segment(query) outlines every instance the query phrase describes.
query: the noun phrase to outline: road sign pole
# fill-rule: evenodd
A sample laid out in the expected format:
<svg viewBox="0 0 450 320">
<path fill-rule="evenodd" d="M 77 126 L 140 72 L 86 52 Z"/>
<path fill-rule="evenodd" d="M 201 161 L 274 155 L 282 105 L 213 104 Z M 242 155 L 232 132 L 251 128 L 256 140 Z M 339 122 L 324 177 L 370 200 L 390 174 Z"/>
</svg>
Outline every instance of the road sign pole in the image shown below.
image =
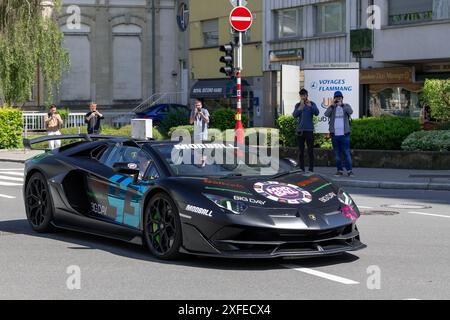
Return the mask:
<svg viewBox="0 0 450 320">
<path fill-rule="evenodd" d="M 245 142 L 244 135 L 244 129 L 242 121 L 242 86 L 241 73 L 243 69 L 243 58 L 242 60 L 243 52 L 243 33 L 239 32 L 238 44 L 237 49 L 237 56 L 236 77 L 236 81 L 237 85 L 236 89 L 237 95 L 237 106 L 236 125 L 235 129 L 236 133 L 236 141 L 239 148 L 243 148 Z M 241 0 L 238 0 L 238 6 L 241 6 Z"/>
</svg>

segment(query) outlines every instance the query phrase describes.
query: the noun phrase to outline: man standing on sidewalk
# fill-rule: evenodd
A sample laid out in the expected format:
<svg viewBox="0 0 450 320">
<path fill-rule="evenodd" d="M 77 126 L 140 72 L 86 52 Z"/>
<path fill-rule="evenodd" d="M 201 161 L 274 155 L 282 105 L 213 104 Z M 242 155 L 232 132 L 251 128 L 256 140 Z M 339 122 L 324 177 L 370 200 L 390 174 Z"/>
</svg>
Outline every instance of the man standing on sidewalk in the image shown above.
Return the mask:
<svg viewBox="0 0 450 320">
<path fill-rule="evenodd" d="M 87 124 L 87 128 L 88 134 L 97 134 L 97 135 L 101 134 L 102 129 L 101 126 L 101 122 L 104 118 L 104 117 L 97 109 L 97 104 L 93 102 L 91 102 L 90 107 L 90 112 L 88 112 L 85 116 L 85 123 Z"/>
<path fill-rule="evenodd" d="M 62 128 L 63 122 L 61 116 L 57 113 L 57 109 L 56 105 L 52 104 L 47 115 L 45 115 L 44 120 L 45 125 L 48 136 L 61 135 L 60 129 Z M 53 150 L 60 147 L 61 145 L 61 140 L 52 140 L 54 141 L 49 141 L 49 150 Z"/>
<path fill-rule="evenodd" d="M 334 104 L 329 107 L 324 114 L 330 119 L 329 126 L 329 131 L 332 137 L 332 141 L 333 149 L 335 154 L 337 170 L 336 176 L 338 177 L 343 176 L 343 172 L 344 172 L 341 155 L 344 154 L 346 164 L 346 168 L 348 176 L 351 177 L 354 175 L 352 169 L 352 161 L 350 147 L 350 137 L 351 127 L 350 123 L 353 112 L 352 107 L 348 104 L 343 103 L 344 98 L 342 92 L 338 91 L 334 93 Z"/>
<path fill-rule="evenodd" d="M 319 110 L 317 106 L 314 102 L 310 101 L 308 97 L 308 90 L 302 89 L 299 94 L 300 94 L 301 101 L 296 105 L 293 114 L 294 117 L 298 119 L 297 132 L 298 141 L 299 147 L 299 163 L 301 171 L 305 171 L 305 163 L 304 159 L 305 145 L 305 141 L 308 147 L 309 165 L 309 171 L 312 172 L 314 171 L 314 124 L 313 117 L 319 115 Z"/>
</svg>

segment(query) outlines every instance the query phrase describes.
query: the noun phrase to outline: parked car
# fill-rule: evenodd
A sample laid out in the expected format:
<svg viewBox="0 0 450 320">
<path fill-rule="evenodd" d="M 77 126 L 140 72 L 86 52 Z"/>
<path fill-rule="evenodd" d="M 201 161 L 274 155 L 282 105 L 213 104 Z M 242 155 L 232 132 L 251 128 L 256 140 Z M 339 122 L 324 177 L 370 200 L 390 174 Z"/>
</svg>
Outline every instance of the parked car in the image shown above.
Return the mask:
<svg viewBox="0 0 450 320">
<path fill-rule="evenodd" d="M 179 104 L 159 104 L 152 107 L 145 112 L 143 113 L 137 113 L 137 117 L 141 119 L 152 119 L 153 121 L 153 125 L 156 126 L 171 112 L 174 111 L 181 111 L 181 110 L 190 112 L 190 110 L 188 106 Z"/>
</svg>

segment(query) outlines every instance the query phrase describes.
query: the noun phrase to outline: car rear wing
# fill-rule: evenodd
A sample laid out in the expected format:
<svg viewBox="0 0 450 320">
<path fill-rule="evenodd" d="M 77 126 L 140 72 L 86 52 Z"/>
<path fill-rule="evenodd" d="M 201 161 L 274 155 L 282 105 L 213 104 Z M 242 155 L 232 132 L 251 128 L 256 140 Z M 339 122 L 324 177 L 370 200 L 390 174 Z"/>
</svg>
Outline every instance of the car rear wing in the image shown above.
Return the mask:
<svg viewBox="0 0 450 320">
<path fill-rule="evenodd" d="M 76 135 L 60 135 L 44 136 L 33 139 L 23 139 L 24 148 L 29 149 L 33 149 L 32 147 L 33 145 L 45 142 L 59 140 L 84 140 L 87 142 L 91 142 L 95 140 L 110 139 L 123 139 L 130 140 L 130 138 L 115 136 L 96 135 L 82 134 Z"/>
</svg>

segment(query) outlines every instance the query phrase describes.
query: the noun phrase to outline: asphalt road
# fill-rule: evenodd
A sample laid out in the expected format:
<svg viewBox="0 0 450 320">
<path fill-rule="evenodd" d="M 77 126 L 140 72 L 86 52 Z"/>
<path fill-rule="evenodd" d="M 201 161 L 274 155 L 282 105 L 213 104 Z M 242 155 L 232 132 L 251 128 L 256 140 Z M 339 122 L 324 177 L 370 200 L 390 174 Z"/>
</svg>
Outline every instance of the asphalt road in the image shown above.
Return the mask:
<svg viewBox="0 0 450 320">
<path fill-rule="evenodd" d="M 0 163 L 0 299 L 248 299 L 252 300 L 269 299 L 450 299 L 450 196 L 448 192 L 404 191 L 397 190 L 349 189 L 358 205 L 367 211 L 397 211 L 396 215 L 363 215 L 359 222 L 362 239 L 369 247 L 365 250 L 343 256 L 323 259 L 258 261 L 252 260 L 233 260 L 187 257 L 177 262 L 161 262 L 151 257 L 143 247 L 76 233 L 63 231 L 47 235 L 40 235 L 32 232 L 26 221 L 20 185 L 22 165 Z M 70 276 L 66 269 L 71 266 L 78 266 L 81 273 L 79 290 L 69 290 L 66 283 Z M 414 204 L 420 207 L 409 209 L 388 209 L 384 205 Z"/>
</svg>

